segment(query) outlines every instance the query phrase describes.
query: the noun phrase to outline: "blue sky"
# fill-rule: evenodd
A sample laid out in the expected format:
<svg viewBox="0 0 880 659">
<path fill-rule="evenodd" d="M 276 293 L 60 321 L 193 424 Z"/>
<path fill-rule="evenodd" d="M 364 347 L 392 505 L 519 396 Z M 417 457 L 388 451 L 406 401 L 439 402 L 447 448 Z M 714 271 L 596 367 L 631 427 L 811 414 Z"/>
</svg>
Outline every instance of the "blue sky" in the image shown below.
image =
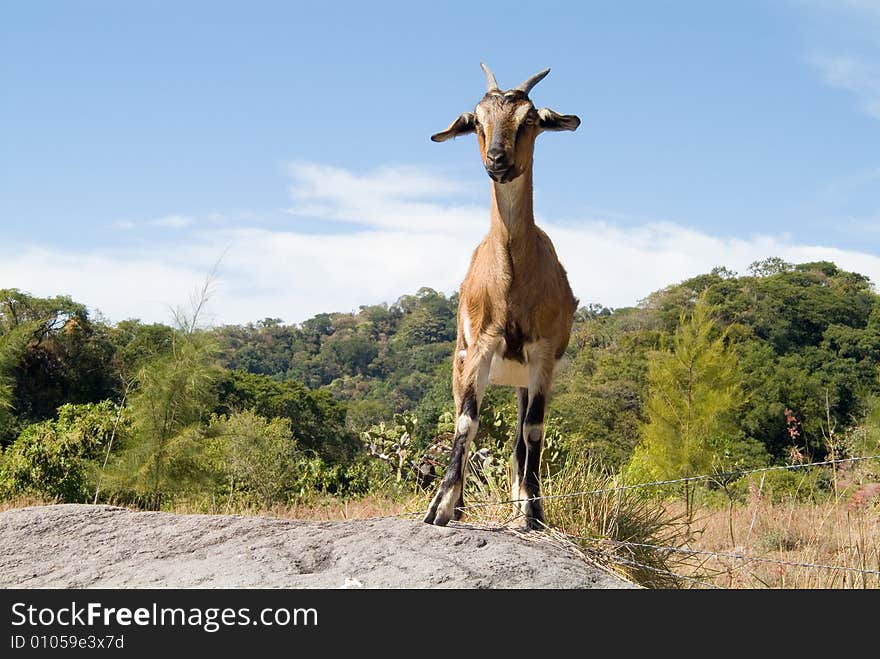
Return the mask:
<svg viewBox="0 0 880 659">
<path fill-rule="evenodd" d="M 214 322 L 247 322 L 269 316 L 296 323 L 316 313 L 393 300 L 426 285 L 451 293 L 462 279 L 472 250 L 488 227 L 488 181 L 471 137 L 436 145 L 427 138 L 477 102 L 486 85 L 478 63 L 485 59 L 505 88 L 550 65 L 552 73 L 531 92 L 535 104 L 582 117 L 578 132 L 541 135 L 535 161 L 536 215 L 555 242 L 581 301 L 627 306 L 663 286 L 721 264 L 744 273 L 750 262 L 772 255 L 796 261 L 826 258 L 880 280 L 880 0 L 823 0 L 534 3 L 50 2 L 4 3 L 0 11 L 0 283 L 39 295 L 67 293 L 113 320 L 134 317 L 165 322 L 220 258 L 211 312 Z"/>
</svg>

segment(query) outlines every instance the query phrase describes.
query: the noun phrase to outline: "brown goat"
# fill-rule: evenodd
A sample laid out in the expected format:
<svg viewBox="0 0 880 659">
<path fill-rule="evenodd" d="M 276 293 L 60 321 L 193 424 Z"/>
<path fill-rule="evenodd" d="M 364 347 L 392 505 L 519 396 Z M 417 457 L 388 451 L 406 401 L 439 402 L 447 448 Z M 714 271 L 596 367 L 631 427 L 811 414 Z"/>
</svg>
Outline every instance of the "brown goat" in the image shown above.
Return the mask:
<svg viewBox="0 0 880 659">
<path fill-rule="evenodd" d="M 556 364 L 567 348 L 577 303 L 550 239 L 534 222 L 532 166 L 535 140 L 542 131 L 576 130 L 581 120 L 573 115 L 561 115 L 547 108 L 536 109 L 529 98 L 530 89 L 550 72 L 547 68 L 513 89 L 500 91 L 491 70 L 481 63 L 487 79 L 487 91 L 474 110 L 463 114 L 446 129 L 430 138 L 437 143 L 463 134 L 476 133 L 483 163 L 491 181 L 491 230 L 474 252 L 467 275 L 461 286 L 452 382 L 457 419 L 455 434 L 447 471 L 423 521 L 441 526 L 461 517 L 468 451 L 477 430 L 479 408 L 488 383 L 517 387 L 518 418 L 514 441 L 512 495 L 517 513 L 524 515 L 527 528 L 540 528 L 545 523 L 540 494 L 539 474 L 545 407 Z"/>
</svg>

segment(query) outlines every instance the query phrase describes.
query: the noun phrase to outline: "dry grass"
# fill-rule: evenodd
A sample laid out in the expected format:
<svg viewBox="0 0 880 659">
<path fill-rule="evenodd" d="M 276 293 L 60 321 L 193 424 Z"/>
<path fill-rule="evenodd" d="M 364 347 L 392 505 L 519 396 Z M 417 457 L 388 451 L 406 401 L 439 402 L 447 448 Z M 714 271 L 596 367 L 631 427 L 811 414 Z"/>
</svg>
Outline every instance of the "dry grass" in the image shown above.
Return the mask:
<svg viewBox="0 0 880 659">
<path fill-rule="evenodd" d="M 331 496 L 315 497 L 306 502 L 291 504 L 280 504 L 269 507 L 250 505 L 235 505 L 231 506 L 216 504 L 202 499 L 191 501 L 183 500 L 162 508 L 163 512 L 182 514 L 222 514 L 260 516 L 307 520 L 338 520 L 395 516 L 421 515 L 427 506 L 426 496 L 415 494 L 405 497 L 377 494 L 357 499 L 345 500 Z M 51 505 L 59 502 L 43 498 L 23 496 L 6 500 L 0 500 L 0 512 L 32 506 Z M 109 504 L 139 510 L 136 506 L 121 502 L 110 501 Z"/>
<path fill-rule="evenodd" d="M 543 477 L 544 504 L 549 535 L 574 546 L 592 562 L 646 587 L 677 588 L 688 581 L 676 575 L 671 568 L 677 556 L 642 545 L 679 545 L 682 540 L 682 527 L 676 514 L 670 514 L 665 504 L 636 490 L 619 490 L 617 480 L 589 460 L 569 460 L 557 471 Z M 464 520 L 474 524 L 520 526 L 524 521 L 508 501 L 511 495 L 506 488 L 507 478 L 484 475 L 484 479 L 470 479 Z M 574 492 L 595 492 L 586 496 L 566 496 Z M 502 502 L 494 505 L 481 506 L 478 502 Z"/>
<path fill-rule="evenodd" d="M 762 560 L 745 560 L 740 558 L 699 555 L 699 564 L 692 560 L 684 562 L 678 568 L 682 574 L 702 574 L 705 581 L 723 588 L 770 588 L 803 589 L 880 588 L 880 576 L 844 570 L 834 570 L 794 565 L 790 563 L 816 564 L 864 570 L 880 571 L 880 506 L 854 507 L 844 500 L 813 503 L 790 501 L 778 503 L 755 498 L 747 503 L 735 505 L 731 511 L 701 508 L 694 526 L 695 532 L 687 548 L 696 550 L 734 554 Z M 733 542 L 729 530 L 731 522 L 734 530 Z"/>
<path fill-rule="evenodd" d="M 596 471 L 588 462 L 578 462 L 545 479 L 545 496 L 606 489 L 612 490 L 585 496 L 548 499 L 545 504 L 551 529 L 578 543 L 587 553 L 647 587 L 685 587 L 823 589 L 880 588 L 880 526 L 880 491 L 876 471 L 827 469 L 824 476 L 835 484 L 831 492 L 814 490 L 819 473 L 808 476 L 797 475 L 792 497 L 770 497 L 755 482 L 747 501 L 729 506 L 700 504 L 691 525 L 684 524 L 684 505 L 674 499 L 663 502 L 647 497 L 650 490 L 613 491 L 617 481 Z M 466 519 L 478 523 L 516 523 L 511 504 L 468 509 Z M 505 501 L 509 495 L 494 484 L 477 488 L 469 500 Z M 669 552 L 661 547 L 683 550 Z"/>
<path fill-rule="evenodd" d="M 49 505 L 56 502 L 42 498 L 29 496 L 21 496 L 5 500 L 0 500 L 0 513 L 7 510 L 18 509 L 33 506 Z"/>
<path fill-rule="evenodd" d="M 212 505 L 208 502 L 200 501 L 193 503 L 179 502 L 166 511 L 183 514 L 229 514 L 323 521 L 371 518 L 390 516 L 415 516 L 426 508 L 421 495 L 414 495 L 403 497 L 379 494 L 371 494 L 359 499 L 342 499 L 329 495 L 312 498 L 306 501 L 289 504 L 279 504 L 268 507 L 253 505 L 240 506 Z"/>
<path fill-rule="evenodd" d="M 550 499 L 545 503 L 552 532 L 577 543 L 589 556 L 649 587 L 688 587 L 820 589 L 880 588 L 880 575 L 858 571 L 880 571 L 880 489 L 875 482 L 846 489 L 821 501 L 774 500 L 754 487 L 747 501 L 728 507 L 720 505 L 699 505 L 687 536 L 682 523 L 683 503 L 676 501 L 659 502 L 639 495 L 639 490 L 580 497 Z M 419 519 L 433 493 L 409 494 L 372 494 L 356 500 L 344 500 L 327 495 L 296 504 L 270 507 L 216 505 L 211 502 L 178 502 L 167 512 L 254 515 L 305 520 L 338 520 L 398 516 Z M 550 495 L 614 487 L 614 481 L 584 464 L 574 465 L 546 481 L 544 494 Z M 464 520 L 476 524 L 517 524 L 510 503 L 469 509 Z M 483 501 L 505 501 L 509 496 L 500 483 L 469 489 L 468 503 Z M 32 497 L 22 497 L 0 503 L 0 511 L 54 502 Z M 658 545 L 709 553 L 694 554 L 623 545 L 620 541 Z M 830 569 L 795 564 L 825 565 L 852 570 Z"/>
</svg>

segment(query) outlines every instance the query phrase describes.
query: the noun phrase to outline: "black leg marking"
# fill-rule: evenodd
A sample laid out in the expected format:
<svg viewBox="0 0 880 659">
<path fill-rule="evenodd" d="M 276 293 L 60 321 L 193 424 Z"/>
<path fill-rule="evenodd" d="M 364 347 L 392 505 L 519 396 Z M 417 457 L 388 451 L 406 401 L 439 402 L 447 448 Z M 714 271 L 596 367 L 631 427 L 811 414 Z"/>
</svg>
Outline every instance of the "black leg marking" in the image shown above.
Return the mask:
<svg viewBox="0 0 880 659">
<path fill-rule="evenodd" d="M 457 427 L 449 464 L 443 480 L 444 485 L 452 486 L 462 478 L 464 471 L 466 456 L 468 432 L 463 433 Z M 476 399 L 472 388 L 468 388 L 463 398 L 459 418 L 464 415 L 468 416 L 472 423 L 477 423 L 478 417 Z"/>
<path fill-rule="evenodd" d="M 472 387 L 468 387 L 463 397 L 460 414 L 467 414 L 472 419 L 477 419 L 478 415 L 477 402 L 475 393 Z"/>
<path fill-rule="evenodd" d="M 526 415 L 525 426 L 530 428 L 530 436 L 524 438 L 527 447 L 525 465 L 525 491 L 529 498 L 540 496 L 540 461 L 542 449 L 543 424 L 545 409 L 545 397 L 540 393 L 536 393 L 532 399 Z M 541 529 L 545 520 L 542 501 L 538 498 L 527 502 L 525 506 L 526 520 L 527 527 L 531 529 Z"/>
<path fill-rule="evenodd" d="M 539 479 L 542 442 L 539 440 L 535 442 L 529 442 L 527 454 L 525 489 L 529 498 L 540 496 L 540 486 Z M 531 529 L 543 529 L 544 515 L 542 499 L 534 499 L 526 502 L 525 510 L 527 527 Z"/>
<path fill-rule="evenodd" d="M 433 524 L 436 517 L 436 513 L 439 500 L 439 491 L 433 498 L 430 504 L 423 521 L 428 524 Z"/>
<path fill-rule="evenodd" d="M 445 526 L 451 518 L 459 519 L 462 511 L 456 511 L 455 507 L 464 506 L 463 493 L 469 435 L 472 435 L 478 422 L 478 408 L 475 393 L 473 387 L 469 387 L 463 395 L 459 417 L 466 416 L 470 419 L 470 428 L 464 431 L 457 426 L 448 466 L 439 488 L 424 519 L 426 523 Z M 449 509 L 448 504 L 444 504 L 447 509 L 443 509 L 439 505 L 458 489 L 455 506 Z"/>
<path fill-rule="evenodd" d="M 528 407 L 528 411 L 526 415 L 525 424 L 528 425 L 534 425 L 543 424 L 545 409 L 545 399 L 544 395 L 540 393 L 536 393 Z"/>
</svg>

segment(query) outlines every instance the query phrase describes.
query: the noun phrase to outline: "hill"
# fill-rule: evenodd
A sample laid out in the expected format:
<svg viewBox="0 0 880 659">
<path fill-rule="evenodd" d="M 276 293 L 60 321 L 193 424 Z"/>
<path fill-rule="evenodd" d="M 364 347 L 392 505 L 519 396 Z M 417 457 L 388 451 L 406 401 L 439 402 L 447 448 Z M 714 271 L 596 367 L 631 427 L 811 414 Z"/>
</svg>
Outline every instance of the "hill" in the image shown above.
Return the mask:
<svg viewBox="0 0 880 659">
<path fill-rule="evenodd" d="M 245 325 L 200 328 L 194 317 L 176 325 L 144 324 L 134 318 L 110 324 L 68 297 L 38 298 L 12 288 L 0 293 L 0 499 L 33 496 L 66 502 L 102 501 L 169 510 L 179 501 L 198 511 L 241 510 L 298 502 L 317 496 L 356 497 L 379 491 L 408 495 L 431 489 L 430 481 L 442 473 L 453 409 L 450 381 L 457 298 L 424 287 L 389 304 L 363 306 L 356 312 L 328 312 L 293 325 L 271 318 Z M 649 434 L 655 441 L 647 455 L 670 462 L 663 478 L 692 473 L 696 465 L 722 471 L 853 454 L 869 449 L 865 423 L 876 427 L 880 361 L 880 300 L 869 279 L 826 262 L 795 264 L 772 258 L 754 263 L 745 276 L 720 268 L 654 292 L 634 307 L 612 309 L 593 303 L 578 310 L 569 347 L 556 378 L 545 426 L 544 468 L 551 474 L 586 457 L 610 474 L 626 470 Z M 480 497 L 502 492 L 516 411 L 509 388 L 490 387 L 482 404 L 469 488 Z M 684 441 L 681 427 L 663 428 L 661 397 L 679 396 L 668 404 L 700 421 L 700 433 L 688 439 L 698 460 L 685 461 L 672 450 Z M 686 383 L 673 365 L 685 349 L 693 349 L 701 369 L 688 371 Z M 704 336 L 689 347 L 682 342 L 700 304 Z M 711 376 L 713 365 L 732 364 L 723 382 Z M 691 385 L 701 392 L 697 399 L 687 394 Z"/>
</svg>

